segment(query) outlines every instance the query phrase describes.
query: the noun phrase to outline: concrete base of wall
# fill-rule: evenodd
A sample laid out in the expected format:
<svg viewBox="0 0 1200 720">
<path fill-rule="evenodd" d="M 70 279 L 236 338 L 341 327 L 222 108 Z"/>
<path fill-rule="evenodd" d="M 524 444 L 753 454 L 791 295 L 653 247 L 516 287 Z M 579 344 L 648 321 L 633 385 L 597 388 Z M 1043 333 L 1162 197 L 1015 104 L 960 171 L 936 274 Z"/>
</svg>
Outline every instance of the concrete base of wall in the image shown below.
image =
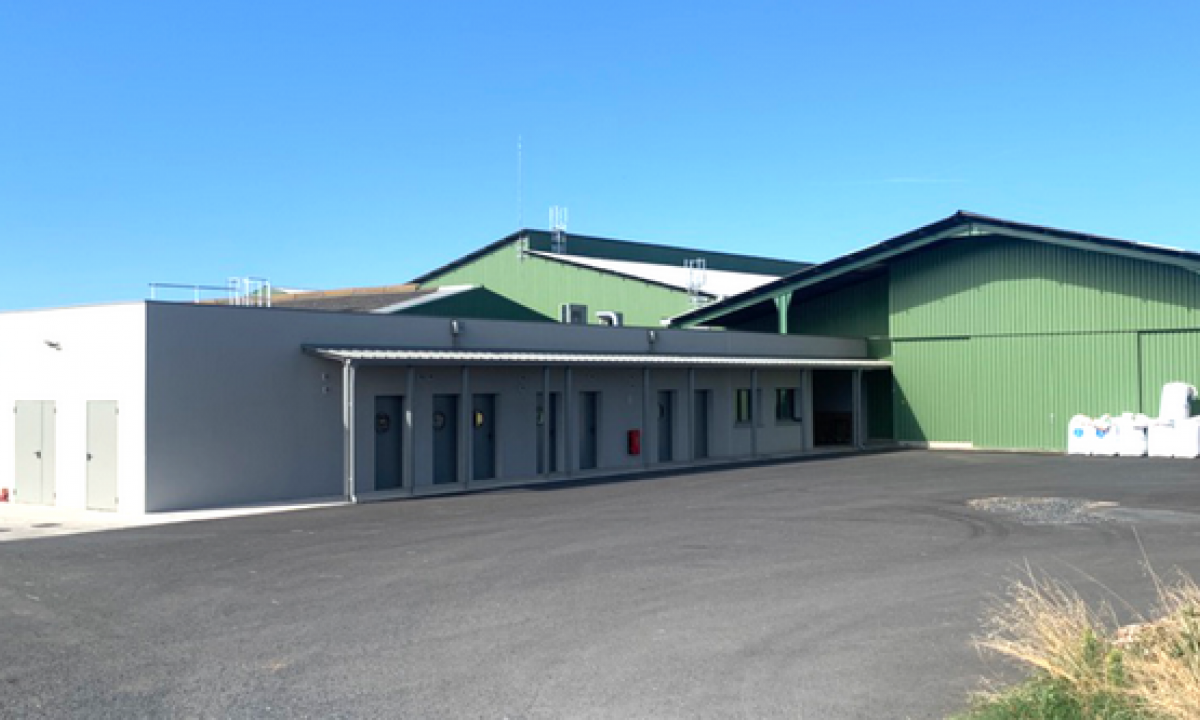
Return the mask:
<svg viewBox="0 0 1200 720">
<path fill-rule="evenodd" d="M 787 453 L 714 459 L 658 465 L 652 468 L 616 469 L 601 469 L 576 473 L 570 476 L 559 474 L 548 478 L 538 477 L 517 478 L 488 482 L 481 482 L 466 489 L 458 487 L 421 487 L 414 493 L 403 490 L 361 493 L 357 498 L 359 503 L 383 502 L 406 499 L 414 499 L 547 486 L 631 481 L 656 477 L 777 464 L 836 458 L 845 456 L 900 451 L 905 449 L 896 443 L 876 441 L 863 450 L 842 446 L 820 448 L 802 453 Z"/>
</svg>

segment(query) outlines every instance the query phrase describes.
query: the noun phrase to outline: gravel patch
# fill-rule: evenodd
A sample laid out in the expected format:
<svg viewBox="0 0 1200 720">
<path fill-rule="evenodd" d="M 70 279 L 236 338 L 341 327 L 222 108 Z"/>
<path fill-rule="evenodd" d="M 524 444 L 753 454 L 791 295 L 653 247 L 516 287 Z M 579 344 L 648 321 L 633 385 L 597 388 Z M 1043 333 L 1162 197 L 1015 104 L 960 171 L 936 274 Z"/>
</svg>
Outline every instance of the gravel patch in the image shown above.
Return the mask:
<svg viewBox="0 0 1200 720">
<path fill-rule="evenodd" d="M 967 501 L 967 505 L 975 509 L 1007 516 L 1022 524 L 1031 525 L 1067 525 L 1112 522 L 1113 518 L 1094 511 L 1113 507 L 1113 503 L 1068 498 L 1048 497 L 993 497 Z"/>
</svg>

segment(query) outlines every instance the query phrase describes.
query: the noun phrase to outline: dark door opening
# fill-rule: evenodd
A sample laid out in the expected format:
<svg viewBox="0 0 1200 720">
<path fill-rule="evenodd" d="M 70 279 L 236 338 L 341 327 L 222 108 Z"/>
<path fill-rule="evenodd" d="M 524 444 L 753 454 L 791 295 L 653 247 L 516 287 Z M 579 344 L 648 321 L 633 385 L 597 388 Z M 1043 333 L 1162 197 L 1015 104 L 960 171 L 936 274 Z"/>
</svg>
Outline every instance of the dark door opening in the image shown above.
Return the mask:
<svg viewBox="0 0 1200 720">
<path fill-rule="evenodd" d="M 496 422 L 495 418 L 496 394 L 478 394 L 473 396 L 472 425 L 472 480 L 493 479 L 496 475 Z"/>
<path fill-rule="evenodd" d="M 581 392 L 580 397 L 580 447 L 579 461 L 581 470 L 593 469 L 598 466 L 598 436 L 599 392 Z"/>
<path fill-rule="evenodd" d="M 375 401 L 375 490 L 400 489 L 403 484 L 403 438 L 404 398 L 400 396 L 376 396 Z"/>
<path fill-rule="evenodd" d="M 434 464 L 433 481 L 434 485 L 458 483 L 458 403 L 459 399 L 457 395 L 444 394 L 446 395 L 434 395 L 433 429 L 434 439 Z"/>
<path fill-rule="evenodd" d="M 673 460 L 673 439 L 674 391 L 659 391 L 657 399 L 657 430 L 658 462 L 669 462 Z"/>
<path fill-rule="evenodd" d="M 537 393 L 537 415 L 536 420 L 537 442 L 537 471 L 539 475 L 545 472 L 546 440 L 542 432 L 542 426 L 548 422 L 549 426 L 547 431 L 549 443 L 548 451 L 550 472 L 559 472 L 558 452 L 560 393 L 553 391 L 550 395 L 550 405 L 547 413 L 543 393 Z"/>
<path fill-rule="evenodd" d="M 694 394 L 693 417 L 693 439 L 692 454 L 695 459 L 709 458 L 709 416 L 710 390 L 696 390 Z"/>
<path fill-rule="evenodd" d="M 813 438 L 815 446 L 851 445 L 854 440 L 853 426 L 854 420 L 852 383 L 854 372 L 849 370 L 813 370 Z"/>
</svg>

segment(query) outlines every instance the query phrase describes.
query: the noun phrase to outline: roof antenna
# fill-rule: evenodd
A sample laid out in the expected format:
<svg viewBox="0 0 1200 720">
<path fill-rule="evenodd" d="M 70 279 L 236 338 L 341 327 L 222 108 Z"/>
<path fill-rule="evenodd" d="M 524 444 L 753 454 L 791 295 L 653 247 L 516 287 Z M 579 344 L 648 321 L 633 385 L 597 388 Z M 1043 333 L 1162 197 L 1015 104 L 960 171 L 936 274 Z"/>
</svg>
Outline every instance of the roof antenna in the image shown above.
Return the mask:
<svg viewBox="0 0 1200 720">
<path fill-rule="evenodd" d="M 518 135 L 517 155 L 518 187 L 518 229 L 524 229 L 523 210 L 523 157 L 522 136 Z"/>
<path fill-rule="evenodd" d="M 551 248 L 554 253 L 562 254 L 566 252 L 566 233 L 568 218 L 568 209 L 565 207 L 553 206 L 550 210 L 550 226 L 552 233 Z"/>
<path fill-rule="evenodd" d="M 685 260 L 685 264 L 688 274 L 687 287 L 690 300 L 693 307 L 698 307 L 705 303 L 701 295 L 702 289 L 707 280 L 707 269 L 706 258 L 698 258 Z"/>
</svg>

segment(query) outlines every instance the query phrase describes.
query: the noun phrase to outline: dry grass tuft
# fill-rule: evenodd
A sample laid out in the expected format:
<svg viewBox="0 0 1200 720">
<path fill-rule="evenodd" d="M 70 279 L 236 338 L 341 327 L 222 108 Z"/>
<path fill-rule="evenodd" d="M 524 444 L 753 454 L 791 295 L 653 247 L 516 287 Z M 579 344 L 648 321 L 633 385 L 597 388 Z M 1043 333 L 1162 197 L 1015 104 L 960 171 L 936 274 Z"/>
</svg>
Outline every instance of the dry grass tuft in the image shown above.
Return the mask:
<svg viewBox="0 0 1200 720">
<path fill-rule="evenodd" d="M 1088 604 L 1071 585 L 1027 571 L 1027 578 L 1012 583 L 1005 598 L 997 604 L 976 646 L 1002 655 L 1036 670 L 1034 677 L 1023 686 L 994 695 L 984 705 L 984 712 L 968 717 L 1014 717 L 1159 718 L 1170 720 L 1195 720 L 1200 717 L 1200 586 L 1184 574 L 1167 584 L 1151 572 L 1158 595 L 1158 606 L 1151 619 L 1121 628 L 1109 603 Z M 1011 707 L 1029 708 L 1028 697 L 1039 696 L 1039 707 L 1072 707 L 1071 714 L 1014 712 L 1004 709 Z M 1046 691 L 1057 696 L 1048 702 Z"/>
<path fill-rule="evenodd" d="M 1156 620 L 1140 625 L 1141 629 L 1130 637 L 1124 651 L 1124 665 L 1128 680 L 1128 693 L 1150 711 L 1167 718 L 1193 720 L 1200 717 L 1200 588 L 1192 578 L 1180 574 L 1174 582 L 1165 585 L 1156 578 L 1159 600 Z"/>
<path fill-rule="evenodd" d="M 1113 643 L 1118 625 L 1111 607 L 1105 602 L 1092 607 L 1070 586 L 1063 582 L 1029 572 L 1026 580 L 1012 582 L 1006 597 L 995 609 L 987 624 L 985 634 L 976 640 L 977 647 L 993 651 L 1039 670 L 1048 678 L 1065 683 L 1087 705 L 1088 698 L 1107 698 L 1121 694 L 1126 683 L 1121 651 Z"/>
</svg>

